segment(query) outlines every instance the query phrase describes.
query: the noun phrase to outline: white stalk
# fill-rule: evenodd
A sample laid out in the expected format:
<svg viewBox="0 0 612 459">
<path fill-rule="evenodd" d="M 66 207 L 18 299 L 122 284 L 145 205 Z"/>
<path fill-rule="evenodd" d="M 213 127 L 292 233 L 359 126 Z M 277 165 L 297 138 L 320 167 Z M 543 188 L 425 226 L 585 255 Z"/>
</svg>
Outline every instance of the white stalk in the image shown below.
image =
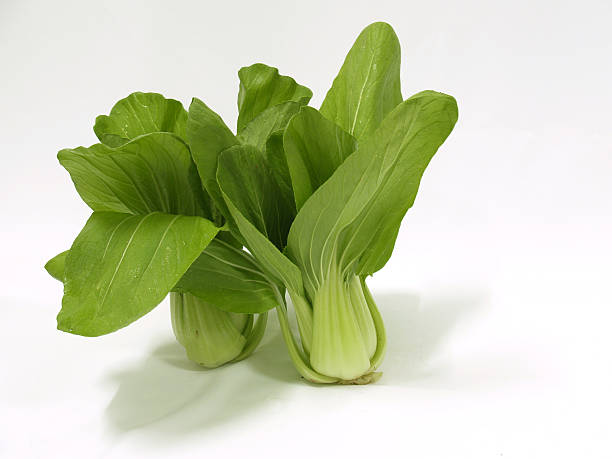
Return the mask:
<svg viewBox="0 0 612 459">
<path fill-rule="evenodd" d="M 351 285 L 343 279 L 338 270 L 334 266 L 315 294 L 313 305 L 313 335 L 310 359 L 311 367 L 321 374 L 342 379 L 346 381 L 355 380 L 365 375 L 371 368 L 370 358 L 373 354 L 371 336 L 373 332 L 375 349 L 375 332 L 365 317 L 365 313 L 370 314 L 364 301 L 354 291 L 351 295 Z"/>
</svg>

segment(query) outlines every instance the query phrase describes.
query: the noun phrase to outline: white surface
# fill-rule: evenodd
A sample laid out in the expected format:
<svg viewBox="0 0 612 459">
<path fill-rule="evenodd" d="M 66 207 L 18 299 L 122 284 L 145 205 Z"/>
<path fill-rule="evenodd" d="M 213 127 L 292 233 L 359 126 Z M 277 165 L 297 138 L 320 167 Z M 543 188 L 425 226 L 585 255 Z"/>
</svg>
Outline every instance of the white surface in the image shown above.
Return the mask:
<svg viewBox="0 0 612 459">
<path fill-rule="evenodd" d="M 0 5 L 1 152 L 2 232 L 0 366 L 0 457 L 297 457 L 530 458 L 611 458 L 612 318 L 612 238 L 611 43 L 609 2 L 366 1 L 307 2 L 36 2 L 4 0 Z M 426 88 L 452 93 L 459 101 L 460 122 L 426 172 L 417 201 L 405 220 L 392 261 L 370 283 L 388 328 L 389 347 L 380 382 L 366 387 L 315 387 L 299 380 L 287 356 L 274 320 L 259 351 L 244 362 L 212 371 L 201 371 L 187 363 L 171 334 L 167 303 L 121 332 L 92 340 L 55 331 L 62 287 L 42 270 L 43 262 L 68 246 L 89 215 L 54 156 L 59 148 L 94 143 L 93 120 L 132 90 L 158 91 L 187 103 L 195 95 L 205 100 L 229 122 L 236 121 L 237 68 L 258 61 L 274 65 L 313 89 L 317 108 L 360 28 L 376 19 L 391 22 L 402 41 L 404 96 Z"/>
</svg>

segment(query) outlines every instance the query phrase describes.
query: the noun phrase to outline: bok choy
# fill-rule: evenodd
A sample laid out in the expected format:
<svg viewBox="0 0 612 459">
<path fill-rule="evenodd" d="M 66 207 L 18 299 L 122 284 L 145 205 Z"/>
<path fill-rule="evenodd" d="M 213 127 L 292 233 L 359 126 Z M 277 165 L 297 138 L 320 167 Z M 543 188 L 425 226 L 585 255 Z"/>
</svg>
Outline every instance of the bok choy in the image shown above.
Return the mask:
<svg viewBox="0 0 612 459">
<path fill-rule="evenodd" d="M 307 105 L 313 92 L 272 68 L 260 63 L 239 70 L 238 118 L 235 133 L 201 99 L 194 98 L 187 112 L 179 102 L 154 94 L 135 93 L 117 103 L 108 116 L 98 116 L 94 130 L 101 144 L 59 151 L 59 161 L 69 172 L 77 190 L 94 212 L 70 249 L 47 262 L 46 269 L 64 283 L 64 296 L 57 326 L 62 330 L 92 337 L 114 331 L 146 314 L 170 294 L 172 326 L 178 341 L 185 347 L 189 358 L 210 368 L 248 356 L 259 343 L 266 327 L 267 311 L 275 307 L 281 331 L 293 364 L 303 377 L 315 383 L 365 384 L 377 380 L 387 345 L 382 317 L 367 284 L 367 278 L 381 269 L 390 259 L 403 217 L 414 202 L 424 170 L 452 130 L 459 116 L 454 97 L 435 91 L 422 91 L 404 100 L 400 87 L 400 44 L 392 28 L 387 23 L 374 23 L 362 30 L 318 110 Z M 297 320 L 297 331 L 290 326 L 290 306 Z"/>
<path fill-rule="evenodd" d="M 256 347 L 265 332 L 268 311 L 277 301 L 271 288 L 261 281 L 261 274 L 241 245 L 227 230 L 222 213 L 216 208 L 208 190 L 217 191 L 206 184 L 206 175 L 200 175 L 187 140 L 192 130 L 198 130 L 180 102 L 152 93 L 134 93 L 114 105 L 109 116 L 103 115 L 96 119 L 94 131 L 101 142 L 88 148 L 63 149 L 58 155 L 59 162 L 69 173 L 80 196 L 94 212 L 70 249 L 51 259 L 46 266 L 50 274 L 64 283 L 64 296 L 58 322 L 59 330 L 86 336 L 96 336 L 112 332 L 129 324 L 151 310 L 170 294 L 172 328 L 178 341 L 184 346 L 190 359 L 206 367 L 213 367 L 247 357 Z M 283 128 L 290 114 L 310 99 L 310 91 L 269 67 L 258 65 L 258 69 L 285 83 L 286 90 L 267 103 L 259 97 L 242 103 L 249 108 L 249 117 L 241 120 L 246 133 L 239 141 L 231 134 L 232 142 L 250 142 L 259 137 L 266 138 L 269 129 Z M 207 161 L 214 163 L 217 155 L 228 145 L 206 141 L 205 151 L 199 150 L 199 167 Z M 297 102 L 282 105 L 292 98 L 291 90 L 301 92 Z M 250 68 L 240 71 L 248 76 Z"/>
<path fill-rule="evenodd" d="M 303 107 L 291 118 L 284 132 L 271 135 L 263 149 L 247 145 L 232 146 L 220 154 L 217 171 L 217 181 L 229 213 L 228 220 L 231 231 L 246 245 L 274 290 L 278 301 L 277 310 L 283 335 L 294 364 L 304 378 L 317 383 L 369 383 L 381 376 L 376 370 L 384 357 L 386 338 L 381 317 L 365 279 L 382 268 L 391 255 L 403 216 L 414 202 L 421 178 L 428 163 L 452 130 L 458 116 L 455 98 L 439 92 L 425 90 L 403 101 L 400 90 L 400 45 L 390 25 L 375 23 L 367 27 L 356 40 L 320 108 Z M 285 290 L 292 302 L 298 325 L 299 341 L 289 326 Z"/>
</svg>

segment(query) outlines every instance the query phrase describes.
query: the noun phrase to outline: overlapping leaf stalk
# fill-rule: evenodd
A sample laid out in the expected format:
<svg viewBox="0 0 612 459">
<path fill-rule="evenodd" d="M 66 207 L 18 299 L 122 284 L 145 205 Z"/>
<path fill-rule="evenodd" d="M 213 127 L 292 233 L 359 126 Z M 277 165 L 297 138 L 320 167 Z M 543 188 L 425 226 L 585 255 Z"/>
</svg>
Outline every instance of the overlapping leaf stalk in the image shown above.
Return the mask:
<svg viewBox="0 0 612 459">
<path fill-rule="evenodd" d="M 249 344 L 233 345 L 231 355 L 238 359 L 253 348 L 258 340 L 246 337 L 250 319 L 232 316 L 219 321 L 214 317 L 235 313 L 259 314 L 275 306 L 289 354 L 302 377 L 317 383 L 369 383 L 380 375 L 375 371 L 384 356 L 386 340 L 382 319 L 365 280 L 384 266 L 390 257 L 403 215 L 413 204 L 422 175 L 431 158 L 450 133 L 457 119 L 457 105 L 451 96 L 428 90 L 403 100 L 400 90 L 400 45 L 390 25 L 375 22 L 358 36 L 319 111 L 307 106 L 311 91 L 266 65 L 258 64 L 240 70 L 239 113 L 236 136 L 204 102 L 194 98 L 187 115 L 169 105 L 163 110 L 144 103 L 136 109 L 129 104 L 96 123 L 96 133 L 106 145 L 60 153 L 60 161 L 68 169 L 82 198 L 96 211 L 66 257 L 64 302 L 58 321 L 62 329 L 82 334 L 102 334 L 123 326 L 149 311 L 171 290 L 174 327 L 180 342 L 203 354 L 210 355 L 210 344 L 190 345 L 190 338 L 206 329 L 206 336 L 244 336 Z M 202 309 L 200 302 L 213 306 L 217 313 L 201 326 L 176 326 L 177 318 Z M 288 323 L 287 297 L 291 300 L 297 319 L 298 337 Z M 141 152 L 153 139 L 162 144 L 163 153 Z M 113 158 L 117 151 L 136 156 Z M 258 338 L 264 327 L 252 327 Z M 153 127 L 138 110 L 150 116 Z M 109 178 L 107 170 L 121 171 Z M 61 266 L 61 261 L 52 261 L 49 266 Z M 176 190 L 193 190 L 184 196 Z M 154 284 L 157 275 L 164 281 Z"/>
</svg>

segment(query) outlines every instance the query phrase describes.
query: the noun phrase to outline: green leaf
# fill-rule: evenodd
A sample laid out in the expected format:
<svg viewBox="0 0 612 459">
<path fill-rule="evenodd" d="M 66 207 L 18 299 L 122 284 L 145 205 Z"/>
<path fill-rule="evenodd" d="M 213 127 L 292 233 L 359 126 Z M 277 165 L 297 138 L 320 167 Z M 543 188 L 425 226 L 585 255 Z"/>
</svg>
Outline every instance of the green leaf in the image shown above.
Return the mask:
<svg viewBox="0 0 612 459">
<path fill-rule="evenodd" d="M 201 100 L 194 98 L 190 104 L 186 132 L 186 139 L 189 146 L 203 186 L 211 197 L 215 205 L 227 219 L 229 212 L 221 195 L 216 179 L 218 156 L 224 150 L 239 143 L 237 139 L 218 114 L 213 111 Z"/>
<path fill-rule="evenodd" d="M 323 115 L 337 124 L 359 140 L 373 133 L 388 113 L 402 101 L 400 86 L 400 43 L 391 26 L 385 23 L 378 22 L 370 25 L 363 30 L 352 47 L 324 100 L 320 110 Z"/>
<path fill-rule="evenodd" d="M 202 191 L 199 177 L 187 145 L 172 133 L 151 133 L 137 138 L 115 149 L 100 145 L 87 148 L 66 149 L 59 152 L 58 157 L 60 162 L 69 172 L 77 190 L 84 201 L 95 211 L 110 211 L 137 214 L 145 214 L 157 211 L 168 213 L 209 217 L 211 213 Z"/>
<path fill-rule="evenodd" d="M 163 132 L 176 133 L 180 138 L 184 136 L 187 119 L 187 113 L 179 101 L 164 98 L 161 94 L 136 92 L 114 104 L 109 115 L 101 115 L 96 118 L 94 131 L 101 142 L 111 147 L 120 146 L 141 135 L 156 132 Z"/>
<path fill-rule="evenodd" d="M 310 196 L 330 177 L 337 168 L 356 148 L 357 144 L 355 139 L 340 127 L 325 118 L 316 110 L 310 107 L 303 107 L 299 113 L 291 119 L 285 131 L 283 143 L 288 169 L 290 173 L 297 209 L 299 210 Z"/>
<path fill-rule="evenodd" d="M 272 134 L 280 130 L 284 130 L 291 119 L 295 114 L 299 112 L 301 105 L 294 102 L 287 102 L 271 107 L 263 112 L 251 122 L 247 126 L 238 137 L 240 143 L 253 146 L 262 151 L 264 150 L 268 139 Z"/>
<path fill-rule="evenodd" d="M 274 178 L 278 184 L 282 198 L 284 199 L 286 204 L 292 211 L 295 216 L 296 211 L 294 195 L 291 179 L 283 144 L 283 130 L 273 133 L 266 142 L 265 153 L 266 160 Z"/>
<path fill-rule="evenodd" d="M 277 302 L 273 289 L 266 277 L 260 270 L 250 254 L 222 241 L 215 239 L 191 266 L 173 289 L 180 292 L 187 292 L 199 297 L 218 308 L 229 312 L 244 313 L 259 313 L 264 312 L 276 306 Z"/>
<path fill-rule="evenodd" d="M 194 217 L 156 213 L 145 215 L 132 215 L 108 212 L 94 212 L 74 242 L 66 259 L 64 289 L 62 308 L 58 316 L 58 329 L 72 333 L 87 336 L 96 336 L 112 332 L 129 324 L 150 311 L 159 304 L 215 236 L 218 230 L 213 223 L 200 217 Z"/>
<path fill-rule="evenodd" d="M 241 68 L 238 73 L 240 81 L 238 100 L 239 115 L 237 125 L 238 134 L 242 132 L 250 122 L 267 109 L 276 105 L 289 101 L 293 101 L 301 105 L 307 104 L 313 95 L 311 90 L 296 83 L 293 78 L 279 74 L 278 69 L 262 64 L 254 64 L 248 67 Z"/>
<path fill-rule="evenodd" d="M 46 263 L 44 267 L 47 272 L 54 278 L 62 282 L 63 282 L 64 278 L 64 273 L 65 261 L 69 251 L 67 250 L 57 255 L 51 259 Z"/>
<path fill-rule="evenodd" d="M 414 202 L 422 175 L 431 158 L 450 133 L 457 119 L 457 106 L 453 97 L 440 93 L 425 91 L 410 98 L 391 112 L 372 136 L 360 144 L 358 150 L 347 158 L 327 182 L 318 189 L 300 210 L 291 228 L 286 253 L 307 275 L 309 292 L 318 289 L 332 265 L 338 266 L 346 274 L 368 275 L 383 267 L 391 253 L 402 217 Z"/>
<path fill-rule="evenodd" d="M 300 271 L 280 250 L 287 226 L 292 220 L 291 210 L 283 207 L 283 200 L 279 198 L 279 189 L 260 152 L 253 147 L 247 146 L 235 146 L 220 154 L 217 178 L 220 188 L 237 228 L 250 252 L 275 283 L 281 281 L 284 285 L 298 294 L 303 291 Z"/>
<path fill-rule="evenodd" d="M 219 160 L 219 182 L 223 181 L 222 187 L 224 194 L 230 198 L 234 206 L 240 210 L 241 214 L 277 247 L 282 249 L 285 245 L 287 236 L 294 214 L 281 197 L 279 186 L 266 162 L 265 157 L 262 152 L 251 146 L 245 145 L 230 148 L 222 153 Z"/>
</svg>

